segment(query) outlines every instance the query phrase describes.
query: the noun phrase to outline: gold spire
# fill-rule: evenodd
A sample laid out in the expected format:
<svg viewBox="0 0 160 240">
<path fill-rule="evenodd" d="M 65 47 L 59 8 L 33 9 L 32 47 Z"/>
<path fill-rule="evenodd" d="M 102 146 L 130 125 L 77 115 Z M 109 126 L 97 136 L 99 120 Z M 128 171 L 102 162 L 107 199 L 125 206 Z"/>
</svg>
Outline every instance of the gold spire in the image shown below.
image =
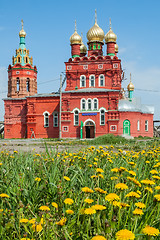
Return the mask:
<svg viewBox="0 0 160 240">
<path fill-rule="evenodd" d="M 20 38 L 21 37 L 25 37 L 26 35 L 26 33 L 23 28 L 24 23 L 22 19 L 21 21 L 22 28 L 21 31 L 19 33 Z"/>
<path fill-rule="evenodd" d="M 82 39 L 81 38 L 79 34 L 78 35 L 77 30 L 76 19 L 75 22 L 75 31 L 70 38 L 70 41 L 71 45 L 76 44 L 81 44 Z"/>
<path fill-rule="evenodd" d="M 112 31 L 111 20 L 110 18 L 110 30 L 108 32 L 105 36 L 105 41 L 106 43 L 111 42 L 117 43 L 116 42 L 117 38 L 116 34 Z"/>
<path fill-rule="evenodd" d="M 98 26 L 97 21 L 97 12 L 95 9 L 95 23 L 93 27 L 87 32 L 87 38 L 89 42 L 102 42 L 103 44 L 104 34 L 104 33 L 102 29 Z"/>
<path fill-rule="evenodd" d="M 128 91 L 134 91 L 134 86 L 132 82 L 131 81 L 131 72 L 130 75 L 130 82 L 127 87 Z"/>
</svg>

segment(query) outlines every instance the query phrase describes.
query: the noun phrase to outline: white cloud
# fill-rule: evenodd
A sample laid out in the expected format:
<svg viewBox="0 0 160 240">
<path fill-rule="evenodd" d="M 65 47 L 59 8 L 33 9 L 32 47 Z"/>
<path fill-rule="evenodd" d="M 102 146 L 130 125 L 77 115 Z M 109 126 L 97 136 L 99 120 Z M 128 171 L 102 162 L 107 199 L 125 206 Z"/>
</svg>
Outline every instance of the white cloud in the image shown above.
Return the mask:
<svg viewBox="0 0 160 240">
<path fill-rule="evenodd" d="M 0 121 L 3 121 L 4 119 L 4 103 L 2 99 L 6 97 L 7 95 L 8 82 L 7 79 L 7 69 L 4 67 L 0 67 Z"/>
</svg>

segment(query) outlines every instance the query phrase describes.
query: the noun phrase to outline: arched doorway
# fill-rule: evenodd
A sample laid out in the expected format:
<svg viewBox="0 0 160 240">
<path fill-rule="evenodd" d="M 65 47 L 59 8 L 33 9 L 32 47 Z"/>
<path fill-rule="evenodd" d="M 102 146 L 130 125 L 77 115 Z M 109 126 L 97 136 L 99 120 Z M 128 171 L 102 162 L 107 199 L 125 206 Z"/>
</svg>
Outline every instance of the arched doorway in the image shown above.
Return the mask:
<svg viewBox="0 0 160 240">
<path fill-rule="evenodd" d="M 92 121 L 88 120 L 85 124 L 85 137 L 88 138 L 94 138 L 95 136 L 95 125 Z"/>
<path fill-rule="evenodd" d="M 123 134 L 130 135 L 130 121 L 128 120 L 124 120 L 123 125 Z"/>
</svg>

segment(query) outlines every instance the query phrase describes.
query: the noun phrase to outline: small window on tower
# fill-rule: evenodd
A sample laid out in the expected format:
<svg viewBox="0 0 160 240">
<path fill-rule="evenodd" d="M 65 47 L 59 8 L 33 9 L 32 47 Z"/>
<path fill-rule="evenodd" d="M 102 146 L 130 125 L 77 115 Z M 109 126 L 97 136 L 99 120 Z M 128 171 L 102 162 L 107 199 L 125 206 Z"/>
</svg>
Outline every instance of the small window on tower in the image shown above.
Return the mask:
<svg viewBox="0 0 160 240">
<path fill-rule="evenodd" d="M 20 62 L 20 57 L 18 57 L 18 61 L 20 64 L 21 60 Z"/>
<path fill-rule="evenodd" d="M 96 48 L 96 43 L 94 43 L 93 48 L 94 51 Z"/>
<path fill-rule="evenodd" d="M 30 79 L 28 77 L 26 83 L 27 92 L 31 91 L 30 90 Z"/>
<path fill-rule="evenodd" d="M 26 56 L 26 63 L 28 63 L 28 58 Z"/>
<path fill-rule="evenodd" d="M 18 77 L 17 79 L 17 92 L 19 92 L 20 88 L 20 81 Z"/>
</svg>

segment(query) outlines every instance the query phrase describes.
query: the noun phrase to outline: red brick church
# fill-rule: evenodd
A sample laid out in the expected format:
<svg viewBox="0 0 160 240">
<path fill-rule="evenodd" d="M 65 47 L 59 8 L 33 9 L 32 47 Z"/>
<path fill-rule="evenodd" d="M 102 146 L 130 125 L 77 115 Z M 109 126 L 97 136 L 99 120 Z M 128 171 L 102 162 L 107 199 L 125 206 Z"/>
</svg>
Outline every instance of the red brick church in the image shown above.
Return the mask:
<svg viewBox="0 0 160 240">
<path fill-rule="evenodd" d="M 133 97 L 134 86 L 131 81 L 128 85 L 128 95 L 126 96 L 124 91 L 121 86 L 123 77 L 121 62 L 117 55 L 118 54 L 117 35 L 112 31 L 111 24 L 106 36 L 97 23 L 97 19 L 95 15 L 95 25 L 87 32 L 88 46 L 88 51 L 81 38 L 77 31 L 75 23 L 75 31 L 70 38 L 71 52 L 71 56 L 67 62 L 65 62 L 66 68 L 65 78 L 66 88 L 62 93 L 61 104 L 60 103 L 60 93 L 37 94 L 37 67 L 33 65 L 33 60 L 26 48 L 25 41 L 26 34 L 23 28 L 23 21 L 22 24 L 22 29 L 19 34 L 20 38 L 20 43 L 15 55 L 12 60 L 12 64 L 8 68 L 8 96 L 4 99 L 5 109 L 5 138 L 59 138 L 59 126 L 61 126 L 61 138 L 92 138 L 109 133 L 116 135 L 146 136 L 153 137 L 153 117 L 154 111 L 153 107 L 142 105 L 140 101 Z M 104 39 L 107 47 L 106 53 L 103 52 Z"/>
</svg>

